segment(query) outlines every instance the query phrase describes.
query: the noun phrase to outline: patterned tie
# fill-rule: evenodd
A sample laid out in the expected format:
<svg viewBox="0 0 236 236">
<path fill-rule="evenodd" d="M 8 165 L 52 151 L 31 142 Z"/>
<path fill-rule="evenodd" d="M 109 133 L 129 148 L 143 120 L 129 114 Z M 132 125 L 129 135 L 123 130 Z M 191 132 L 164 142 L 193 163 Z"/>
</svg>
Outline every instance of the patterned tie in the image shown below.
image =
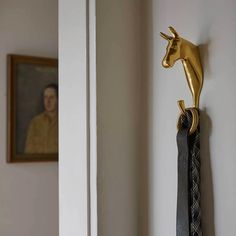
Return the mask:
<svg viewBox="0 0 236 236">
<path fill-rule="evenodd" d="M 178 189 L 177 212 L 177 236 L 202 236 L 201 223 L 200 193 L 200 126 L 192 135 L 188 135 L 188 131 L 192 123 L 192 117 L 191 112 L 187 111 L 185 115 L 181 115 L 180 119 L 181 127 L 177 135 L 177 141 L 179 154 L 178 155 Z M 187 166 L 185 165 L 187 162 Z"/>
</svg>

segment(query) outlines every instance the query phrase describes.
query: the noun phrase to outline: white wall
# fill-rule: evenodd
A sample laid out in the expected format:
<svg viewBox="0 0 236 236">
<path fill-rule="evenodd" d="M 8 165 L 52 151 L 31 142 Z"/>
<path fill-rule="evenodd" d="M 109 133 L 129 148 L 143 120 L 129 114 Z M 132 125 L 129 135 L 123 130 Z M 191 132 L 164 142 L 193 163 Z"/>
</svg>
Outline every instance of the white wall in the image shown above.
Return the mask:
<svg viewBox="0 0 236 236">
<path fill-rule="evenodd" d="M 234 186 L 236 159 L 236 141 L 235 137 L 236 129 L 234 122 L 236 118 L 236 107 L 234 106 L 236 81 L 235 77 L 236 71 L 235 62 L 236 48 L 234 44 L 236 39 L 235 16 L 236 3 L 232 0 L 222 1 L 192 1 L 150 0 L 143 2 L 141 8 L 137 1 L 114 1 L 98 0 L 97 5 L 97 23 L 98 107 L 98 190 L 99 236 L 122 235 L 138 235 L 147 236 L 170 236 L 175 235 L 177 186 L 177 169 L 176 122 L 179 112 L 176 101 L 183 98 L 187 106 L 192 106 L 192 100 L 180 61 L 171 70 L 162 68 L 161 61 L 165 53 L 166 43 L 159 35 L 160 31 L 166 32 L 169 25 L 173 25 L 182 36 L 199 45 L 204 68 L 205 80 L 201 98 L 200 106 L 202 110 L 201 126 L 202 181 L 202 212 L 203 234 L 209 236 L 234 236 L 236 201 L 236 190 Z M 139 51 L 143 61 L 139 62 Z M 140 164 L 138 169 L 137 158 Z M 141 128 L 142 134 L 138 133 Z"/>
<path fill-rule="evenodd" d="M 176 121 L 179 111 L 175 102 L 181 98 L 185 99 L 187 106 L 191 106 L 191 96 L 185 78 L 182 66 L 179 62 L 175 67 L 168 70 L 161 67 L 161 61 L 165 53 L 166 42 L 158 36 L 160 31 L 167 32 L 168 25 L 173 25 L 182 36 L 200 45 L 205 75 L 205 81 L 201 97 L 200 107 L 203 111 L 202 118 L 202 201 L 203 223 L 203 235 L 212 236 L 235 235 L 236 188 L 235 183 L 236 173 L 235 169 L 236 163 L 236 141 L 235 137 L 236 129 L 235 123 L 236 115 L 236 109 L 234 105 L 235 97 L 236 80 L 235 76 L 236 72 L 235 61 L 236 49 L 235 45 L 236 35 L 235 23 L 236 19 L 235 11 L 236 7 L 236 2 L 232 0 L 222 1 L 208 0 L 192 1 L 182 0 L 178 1 L 164 0 L 149 0 L 149 18 L 147 24 L 149 28 L 148 36 L 149 44 L 149 59 L 152 63 L 149 67 L 149 115 L 150 164 L 150 236 L 175 235 L 176 197 L 177 186 L 176 177 L 177 164 L 176 133 Z"/>
<path fill-rule="evenodd" d="M 7 236 L 11 236 L 15 235 L 22 236 L 58 236 L 58 163 L 40 163 L 6 164 L 6 54 L 10 53 L 37 56 L 58 57 L 58 34 L 57 36 L 58 26 L 57 17 L 58 5 L 57 0 L 0 0 L 0 86 L 1 90 L 0 95 L 0 188 L 0 235 Z"/>
<path fill-rule="evenodd" d="M 140 1 L 134 0 L 97 0 L 97 75 L 98 143 L 98 236 L 138 236 L 138 164 L 140 156 L 140 88 L 141 84 L 140 53 Z"/>
</svg>

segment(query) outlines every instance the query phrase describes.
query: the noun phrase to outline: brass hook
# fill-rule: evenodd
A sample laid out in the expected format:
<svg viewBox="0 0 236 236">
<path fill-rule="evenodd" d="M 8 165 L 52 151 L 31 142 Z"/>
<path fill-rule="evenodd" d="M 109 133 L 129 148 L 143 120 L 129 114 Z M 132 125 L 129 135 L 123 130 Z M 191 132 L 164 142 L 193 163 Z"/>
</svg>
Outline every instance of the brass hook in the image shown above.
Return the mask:
<svg viewBox="0 0 236 236">
<path fill-rule="evenodd" d="M 182 114 L 186 113 L 186 110 L 189 110 L 191 112 L 193 119 L 192 124 L 190 129 L 190 133 L 193 133 L 197 129 L 199 121 L 199 117 L 197 109 L 199 108 L 200 93 L 202 89 L 203 83 L 203 72 L 200 57 L 199 51 L 198 47 L 185 39 L 179 36 L 177 32 L 173 27 L 169 27 L 170 33 L 171 31 L 171 36 L 161 33 L 161 37 L 168 41 L 168 45 L 166 50 L 166 54 L 163 59 L 162 62 L 163 67 L 168 68 L 173 67 L 177 60 L 181 60 L 184 68 L 185 73 L 189 88 L 191 92 L 193 100 L 193 107 L 186 109 L 183 101 L 177 101 Z"/>
<path fill-rule="evenodd" d="M 192 115 L 192 122 L 191 126 L 189 130 L 189 134 L 191 135 L 192 134 L 197 130 L 199 122 L 199 117 L 198 112 L 196 108 L 187 108 L 186 110 L 185 105 L 185 104 L 183 100 L 179 100 L 178 103 L 178 105 L 180 109 L 182 115 L 186 114 L 187 111 L 190 111 Z M 181 128 L 180 121 L 180 116 L 177 123 L 177 129 L 179 130 Z"/>
</svg>

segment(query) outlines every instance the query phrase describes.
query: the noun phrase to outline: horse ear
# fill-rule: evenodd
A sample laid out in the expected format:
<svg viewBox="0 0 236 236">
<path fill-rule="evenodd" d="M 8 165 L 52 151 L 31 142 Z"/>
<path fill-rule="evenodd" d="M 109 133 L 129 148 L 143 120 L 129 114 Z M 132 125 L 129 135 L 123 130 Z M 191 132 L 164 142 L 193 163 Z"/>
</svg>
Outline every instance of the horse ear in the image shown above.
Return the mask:
<svg viewBox="0 0 236 236">
<path fill-rule="evenodd" d="M 168 27 L 174 38 L 179 38 L 179 36 L 175 29 L 172 27 L 170 26 Z"/>
<path fill-rule="evenodd" d="M 160 35 L 160 36 L 169 41 L 174 38 L 172 38 L 172 37 L 165 34 L 161 32 Z"/>
</svg>

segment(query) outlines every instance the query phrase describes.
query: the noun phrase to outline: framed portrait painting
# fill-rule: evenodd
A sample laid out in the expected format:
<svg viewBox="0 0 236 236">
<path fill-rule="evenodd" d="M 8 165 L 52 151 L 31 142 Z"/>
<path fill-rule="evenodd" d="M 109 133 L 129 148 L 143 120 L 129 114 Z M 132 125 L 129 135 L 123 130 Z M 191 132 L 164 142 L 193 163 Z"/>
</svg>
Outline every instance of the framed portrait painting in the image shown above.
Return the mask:
<svg viewBox="0 0 236 236">
<path fill-rule="evenodd" d="M 58 59 L 36 57 L 17 55 L 7 55 L 8 67 L 8 148 L 7 162 L 24 162 L 47 161 L 58 161 Z"/>
</svg>

